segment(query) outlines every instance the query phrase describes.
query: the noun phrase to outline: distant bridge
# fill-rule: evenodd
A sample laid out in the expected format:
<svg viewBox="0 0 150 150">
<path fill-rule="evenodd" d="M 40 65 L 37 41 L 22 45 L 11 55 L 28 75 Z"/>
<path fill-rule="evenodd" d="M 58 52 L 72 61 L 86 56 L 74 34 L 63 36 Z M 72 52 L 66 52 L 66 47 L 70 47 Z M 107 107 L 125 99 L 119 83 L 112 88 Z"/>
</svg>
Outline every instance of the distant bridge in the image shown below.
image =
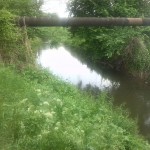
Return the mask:
<svg viewBox="0 0 150 150">
<path fill-rule="evenodd" d="M 85 27 L 89 27 L 96 26 L 96 27 L 103 26 L 139 26 L 150 26 L 150 18 L 107 18 L 89 17 L 81 17 L 63 18 L 57 18 L 39 17 L 21 17 L 17 19 L 16 20 L 16 24 L 20 25 L 18 26 L 23 26 L 25 25 L 29 27 L 51 27 L 53 26 L 58 27 L 63 26 L 61 27 L 66 27 L 70 26 L 75 27 L 81 27 L 81 26 Z"/>
</svg>

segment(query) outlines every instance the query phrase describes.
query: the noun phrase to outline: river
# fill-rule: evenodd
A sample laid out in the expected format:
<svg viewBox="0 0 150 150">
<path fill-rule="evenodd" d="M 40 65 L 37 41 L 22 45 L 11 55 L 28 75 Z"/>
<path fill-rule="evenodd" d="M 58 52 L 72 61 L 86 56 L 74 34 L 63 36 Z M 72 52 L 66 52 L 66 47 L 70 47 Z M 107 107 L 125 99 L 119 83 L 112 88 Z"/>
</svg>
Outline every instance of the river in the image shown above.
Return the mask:
<svg viewBox="0 0 150 150">
<path fill-rule="evenodd" d="M 72 55 L 70 51 L 68 51 L 65 47 L 61 46 L 57 48 L 51 48 L 48 46 L 45 47 L 40 49 L 40 50 L 37 57 L 37 61 L 42 67 L 47 68 L 55 75 L 62 79 L 79 87 L 80 88 L 84 89 L 89 90 L 95 94 L 102 92 L 100 91 L 105 91 L 109 93 L 113 98 L 114 99 L 113 103 L 118 106 L 124 104 L 125 106 L 129 111 L 131 117 L 137 119 L 138 119 L 139 130 L 141 134 L 145 137 L 150 141 L 150 87 L 147 85 L 136 81 L 131 78 L 125 76 L 116 72 L 109 71 L 100 70 L 102 69 L 95 70 L 89 67 L 85 63 L 81 62 L 78 58 Z"/>
</svg>

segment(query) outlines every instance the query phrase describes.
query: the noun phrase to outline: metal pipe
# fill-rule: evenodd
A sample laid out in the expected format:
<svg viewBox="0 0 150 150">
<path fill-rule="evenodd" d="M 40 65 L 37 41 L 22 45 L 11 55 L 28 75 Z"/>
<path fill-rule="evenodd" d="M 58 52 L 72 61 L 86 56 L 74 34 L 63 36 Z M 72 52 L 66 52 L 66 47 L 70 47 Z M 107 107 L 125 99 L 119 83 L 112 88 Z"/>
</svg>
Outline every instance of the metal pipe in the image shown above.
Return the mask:
<svg viewBox="0 0 150 150">
<path fill-rule="evenodd" d="M 57 27 L 61 26 L 65 27 L 69 26 L 78 27 L 82 26 L 86 27 L 91 26 L 127 26 L 150 26 L 150 18 L 107 18 L 89 17 L 81 17 L 63 18 L 57 18 L 39 17 L 20 17 L 20 18 L 16 20 L 16 23 L 20 25 L 18 26 L 23 26 L 25 25 L 31 27 L 46 27 L 57 26 Z"/>
</svg>

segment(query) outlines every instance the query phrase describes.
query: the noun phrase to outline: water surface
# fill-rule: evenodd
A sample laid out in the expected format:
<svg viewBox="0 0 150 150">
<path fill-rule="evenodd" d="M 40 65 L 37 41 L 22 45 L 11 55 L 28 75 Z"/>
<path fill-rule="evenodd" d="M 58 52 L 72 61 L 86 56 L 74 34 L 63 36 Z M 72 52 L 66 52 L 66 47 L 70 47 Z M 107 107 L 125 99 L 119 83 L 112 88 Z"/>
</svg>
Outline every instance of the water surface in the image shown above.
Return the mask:
<svg viewBox="0 0 150 150">
<path fill-rule="evenodd" d="M 38 63 L 42 65 L 42 67 L 47 68 L 54 74 L 67 81 L 75 85 L 79 85 L 83 88 L 84 88 L 88 85 L 90 85 L 93 87 L 97 87 L 104 90 L 104 89 L 111 88 L 114 83 L 112 83 L 109 79 L 104 77 L 100 74 L 94 70 L 92 70 L 85 64 L 81 63 L 78 59 L 71 55 L 72 54 L 63 47 L 58 47 L 60 48 L 51 48 L 53 49 L 48 48 L 42 51 L 41 52 L 38 61 Z"/>
</svg>

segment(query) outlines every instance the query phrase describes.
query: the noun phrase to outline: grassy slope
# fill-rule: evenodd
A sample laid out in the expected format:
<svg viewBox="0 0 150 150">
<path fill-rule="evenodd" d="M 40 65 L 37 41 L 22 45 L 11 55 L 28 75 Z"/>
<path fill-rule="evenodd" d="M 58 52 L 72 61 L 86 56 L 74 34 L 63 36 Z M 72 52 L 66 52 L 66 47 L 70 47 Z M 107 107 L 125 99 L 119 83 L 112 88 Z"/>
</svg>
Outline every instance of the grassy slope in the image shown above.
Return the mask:
<svg viewBox="0 0 150 150">
<path fill-rule="evenodd" d="M 57 79 L 53 76 L 48 74 L 46 71 L 33 69 L 27 69 L 20 75 L 11 69 L 4 67 L 0 67 L 0 139 L 0 149 L 9 150 L 144 150 L 149 150 L 150 146 L 142 138 L 138 136 L 136 126 L 134 122 L 126 117 L 125 113 L 118 108 L 114 110 L 103 94 L 96 100 L 93 98 L 79 91 L 73 86 L 67 84 Z"/>
</svg>

